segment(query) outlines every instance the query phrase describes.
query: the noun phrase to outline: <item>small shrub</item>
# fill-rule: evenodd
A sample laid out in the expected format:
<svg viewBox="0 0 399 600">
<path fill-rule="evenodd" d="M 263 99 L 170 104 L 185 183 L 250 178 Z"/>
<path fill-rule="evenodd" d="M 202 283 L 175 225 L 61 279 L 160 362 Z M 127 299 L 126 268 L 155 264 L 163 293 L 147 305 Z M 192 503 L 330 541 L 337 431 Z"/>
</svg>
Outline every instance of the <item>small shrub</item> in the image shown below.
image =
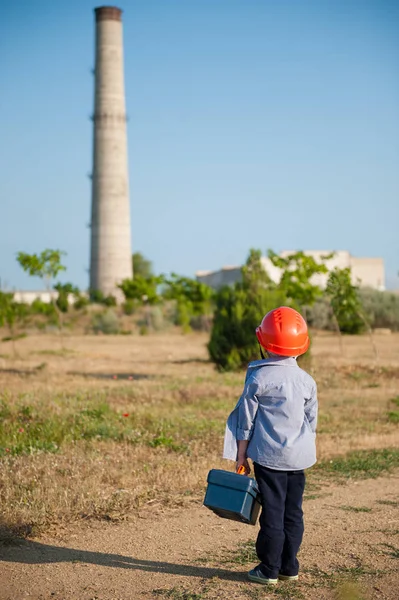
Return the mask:
<svg viewBox="0 0 399 600">
<path fill-rule="evenodd" d="M 92 320 L 92 328 L 95 333 L 112 334 L 117 334 L 120 329 L 120 324 L 119 319 L 116 313 L 111 309 L 107 310 L 107 311 L 93 315 Z"/>
<path fill-rule="evenodd" d="M 128 300 L 127 299 L 123 305 L 123 308 L 124 314 L 130 316 L 135 313 L 136 307 L 135 300 L 129 299 Z"/>
<path fill-rule="evenodd" d="M 113 307 L 117 305 L 117 302 L 115 296 L 111 295 L 109 295 L 104 298 L 103 303 L 104 305 L 109 307 Z"/>
<path fill-rule="evenodd" d="M 80 310 L 88 306 L 89 304 L 89 300 L 88 298 L 80 294 L 76 296 L 76 299 L 73 306 L 74 306 L 74 309 L 79 310 Z"/>
<path fill-rule="evenodd" d="M 215 298 L 216 307 L 208 349 L 210 357 L 219 369 L 226 371 L 244 368 L 250 361 L 260 358 L 259 348 L 255 332 L 263 317 L 268 311 L 287 303 L 286 297 L 283 291 L 270 288 L 270 279 L 260 263 L 260 251 L 252 250 L 245 265 L 242 270 L 243 274 L 242 282 L 237 284 L 233 287 L 224 287 L 219 290 Z"/>
<path fill-rule="evenodd" d="M 37 297 L 31 304 L 30 309 L 31 314 L 38 314 L 48 316 L 56 316 L 56 310 L 53 304 L 44 302 Z"/>
<path fill-rule="evenodd" d="M 326 295 L 329 299 L 341 332 L 351 334 L 359 334 L 365 331 L 367 324 L 363 315 L 362 305 L 360 300 L 358 287 L 352 284 L 351 277 L 351 268 L 342 269 L 336 268 L 330 272 L 325 292 Z"/>
<path fill-rule="evenodd" d="M 331 306 L 328 301 L 324 298 L 320 298 L 316 300 L 313 306 L 307 306 L 306 311 L 307 321 L 309 326 L 315 329 L 324 330 L 335 330 L 334 325 L 332 319 L 332 310 Z"/>
<path fill-rule="evenodd" d="M 89 290 L 89 294 L 90 302 L 94 303 L 95 304 L 101 304 L 105 306 L 111 307 L 116 306 L 117 302 L 116 303 L 116 298 L 112 295 L 104 296 L 103 292 L 100 290 Z"/>
<path fill-rule="evenodd" d="M 373 328 L 389 328 L 394 331 L 399 331 L 399 295 L 390 292 L 373 290 L 373 289 L 364 288 L 364 289 L 359 290 L 359 296 L 365 313 L 370 323 Z"/>
</svg>

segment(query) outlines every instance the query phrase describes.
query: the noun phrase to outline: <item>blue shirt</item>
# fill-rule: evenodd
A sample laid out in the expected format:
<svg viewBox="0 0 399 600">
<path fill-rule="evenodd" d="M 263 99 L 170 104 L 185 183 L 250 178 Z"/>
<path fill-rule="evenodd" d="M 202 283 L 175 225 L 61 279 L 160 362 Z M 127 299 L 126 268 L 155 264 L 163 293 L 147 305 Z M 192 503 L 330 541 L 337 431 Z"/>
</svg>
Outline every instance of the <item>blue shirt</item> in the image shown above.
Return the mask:
<svg viewBox="0 0 399 600">
<path fill-rule="evenodd" d="M 312 377 L 298 366 L 295 357 L 272 358 L 251 362 L 248 368 L 243 392 L 235 408 L 228 418 L 225 436 L 223 458 L 237 460 L 237 440 L 249 440 L 246 456 L 261 465 L 278 470 L 301 470 L 312 466 L 316 461 L 316 451 L 315 442 L 318 404 L 316 384 Z"/>
</svg>

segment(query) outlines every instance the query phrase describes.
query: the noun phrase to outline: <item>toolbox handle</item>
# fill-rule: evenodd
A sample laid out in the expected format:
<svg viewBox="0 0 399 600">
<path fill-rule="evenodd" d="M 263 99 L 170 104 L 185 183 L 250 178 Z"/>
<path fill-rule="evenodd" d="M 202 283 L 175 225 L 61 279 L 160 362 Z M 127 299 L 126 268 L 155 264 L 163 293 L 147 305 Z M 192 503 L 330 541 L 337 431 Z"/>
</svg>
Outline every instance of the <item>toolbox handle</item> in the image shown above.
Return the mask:
<svg viewBox="0 0 399 600">
<path fill-rule="evenodd" d="M 237 474 L 244 475 L 245 475 L 245 468 L 242 464 L 237 470 Z"/>
</svg>

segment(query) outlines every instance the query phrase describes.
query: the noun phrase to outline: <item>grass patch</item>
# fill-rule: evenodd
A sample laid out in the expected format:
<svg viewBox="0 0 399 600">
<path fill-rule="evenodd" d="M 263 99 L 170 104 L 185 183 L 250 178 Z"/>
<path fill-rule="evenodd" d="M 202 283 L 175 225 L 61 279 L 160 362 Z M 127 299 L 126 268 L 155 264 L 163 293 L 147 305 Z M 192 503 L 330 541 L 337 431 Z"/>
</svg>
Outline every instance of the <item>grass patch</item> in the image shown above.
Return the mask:
<svg viewBox="0 0 399 600">
<path fill-rule="evenodd" d="M 155 597 L 169 598 L 173 600 L 203 600 L 206 598 L 202 592 L 198 593 L 188 590 L 175 587 L 168 590 L 164 589 L 154 589 L 152 592 Z"/>
<path fill-rule="evenodd" d="M 397 548 L 394 546 L 390 544 L 384 543 L 385 544 L 381 544 L 389 550 L 390 551 L 385 553 L 392 558 L 399 559 L 399 548 Z"/>
<path fill-rule="evenodd" d="M 395 507 L 399 507 L 399 501 L 387 500 L 378 500 L 377 503 L 383 505 L 391 506 Z"/>
<path fill-rule="evenodd" d="M 315 475 L 342 478 L 354 478 L 358 479 L 375 478 L 387 472 L 391 472 L 394 469 L 399 467 L 399 449 L 394 448 L 390 449 L 355 451 L 343 457 L 339 457 L 316 464 L 312 472 Z"/>
<path fill-rule="evenodd" d="M 20 333 L 12 336 L 6 336 L 1 339 L 2 342 L 15 341 L 28 337 L 26 333 Z"/>
<path fill-rule="evenodd" d="M 62 349 L 48 349 L 40 350 L 35 352 L 36 355 L 53 356 L 60 356 L 62 357 L 70 355 L 75 355 L 76 351 L 72 349 L 64 348 L 60 348 Z"/>
<path fill-rule="evenodd" d="M 394 410 L 396 411 L 389 411 L 387 414 L 387 418 L 390 423 L 399 424 L 399 410 Z"/>
<path fill-rule="evenodd" d="M 0 395 L 0 457 L 30 454 L 38 451 L 51 453 L 58 452 L 66 445 L 79 441 L 93 442 L 100 441 L 114 441 L 135 444 L 147 445 L 153 448 L 164 448 L 175 453 L 188 453 L 193 440 L 201 439 L 205 442 L 215 435 L 222 435 L 224 423 L 196 415 L 188 410 L 177 411 L 168 418 L 154 414 L 151 406 L 145 411 L 124 412 L 111 406 L 105 394 L 97 392 L 84 392 L 73 395 L 61 394 L 47 399 L 37 398 L 33 395 L 25 394 L 15 398 L 6 394 Z"/>
<path fill-rule="evenodd" d="M 222 558 L 220 562 L 223 564 L 231 564 L 246 565 L 255 562 L 259 562 L 256 554 L 255 545 L 253 540 L 249 540 L 245 542 L 241 542 L 233 552 L 230 552 Z"/>
<path fill-rule="evenodd" d="M 390 402 L 399 407 L 399 396 L 396 396 L 390 400 Z"/>
<path fill-rule="evenodd" d="M 373 510 L 371 508 L 360 506 L 352 506 L 344 505 L 339 507 L 341 509 L 347 511 L 359 513 L 359 512 L 366 513 L 370 512 Z"/>
<path fill-rule="evenodd" d="M 0 400 L 0 421 L 2 425 L 0 432 L 0 456 L 14 456 L 42 451 L 51 453 L 58 452 L 63 444 L 80 440 L 126 440 L 131 442 L 135 441 L 135 433 L 129 428 L 122 415 L 113 411 L 107 403 L 86 397 L 81 398 L 77 401 L 66 396 L 54 399 L 52 407 L 45 407 L 28 403 L 24 398 L 20 404 L 9 403 L 4 395 Z M 62 406 L 70 403 L 69 407 Z"/>
</svg>

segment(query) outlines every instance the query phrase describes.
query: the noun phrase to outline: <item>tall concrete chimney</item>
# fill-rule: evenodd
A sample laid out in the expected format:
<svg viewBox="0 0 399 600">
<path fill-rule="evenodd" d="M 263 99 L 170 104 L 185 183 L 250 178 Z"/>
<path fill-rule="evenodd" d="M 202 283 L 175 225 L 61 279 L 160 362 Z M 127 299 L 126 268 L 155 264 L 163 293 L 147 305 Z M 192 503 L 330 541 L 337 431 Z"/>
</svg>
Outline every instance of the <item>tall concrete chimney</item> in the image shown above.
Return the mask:
<svg viewBox="0 0 399 600">
<path fill-rule="evenodd" d="M 132 266 L 127 146 L 125 99 L 123 68 L 123 50 L 121 10 L 115 7 L 104 6 L 95 9 L 96 33 L 95 58 L 95 93 L 93 123 L 94 127 L 93 140 L 92 197 L 90 290 L 99 290 L 106 295 L 113 294 L 121 299 L 121 291 L 116 287 L 123 279 L 132 277 Z"/>
</svg>

